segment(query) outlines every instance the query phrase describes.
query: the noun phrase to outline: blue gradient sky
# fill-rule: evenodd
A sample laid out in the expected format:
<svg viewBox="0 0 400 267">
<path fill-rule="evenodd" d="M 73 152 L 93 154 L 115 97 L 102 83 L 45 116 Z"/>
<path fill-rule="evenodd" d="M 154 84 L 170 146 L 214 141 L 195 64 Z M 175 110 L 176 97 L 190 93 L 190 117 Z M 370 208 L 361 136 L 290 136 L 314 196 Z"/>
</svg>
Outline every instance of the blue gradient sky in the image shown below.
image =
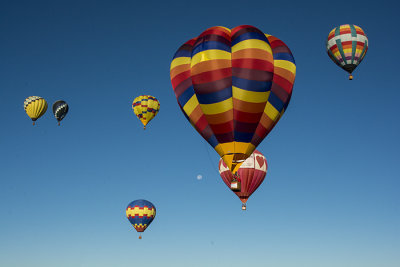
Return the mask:
<svg viewBox="0 0 400 267">
<path fill-rule="evenodd" d="M 336 1 L 329 4 L 325 1 L 163 1 L 4 1 L 0 2 L 0 123 L 0 265 L 11 267 L 129 266 L 218 267 L 254 266 L 293 267 L 396 267 L 400 265 L 399 131 L 400 93 L 397 77 L 399 56 L 396 52 L 400 37 L 394 29 L 399 26 L 397 1 Z M 169 67 L 172 56 L 181 44 L 209 27 L 219 25 L 231 28 L 242 24 L 250 24 L 283 40 L 293 52 L 297 65 L 297 75 L 291 102 L 282 120 L 258 148 L 268 158 L 269 170 L 266 180 L 248 201 L 248 211 L 240 211 L 241 203 L 223 183 L 217 172 L 218 155 L 189 124 L 179 110 L 169 78 Z M 325 40 L 332 27 L 348 23 L 359 25 L 366 31 L 370 44 L 366 58 L 355 72 L 353 81 L 348 81 L 346 73 L 331 62 L 325 51 Z M 43 96 L 50 104 L 61 98 L 69 103 L 70 111 L 59 128 L 50 110 L 33 127 L 23 108 L 23 100 L 30 95 Z M 140 241 L 125 216 L 127 203 L 139 198 L 147 199 L 157 206 L 157 216 Z M 160 112 L 145 132 L 131 109 L 131 101 L 140 94 L 156 95 L 161 104 Z"/>
</svg>

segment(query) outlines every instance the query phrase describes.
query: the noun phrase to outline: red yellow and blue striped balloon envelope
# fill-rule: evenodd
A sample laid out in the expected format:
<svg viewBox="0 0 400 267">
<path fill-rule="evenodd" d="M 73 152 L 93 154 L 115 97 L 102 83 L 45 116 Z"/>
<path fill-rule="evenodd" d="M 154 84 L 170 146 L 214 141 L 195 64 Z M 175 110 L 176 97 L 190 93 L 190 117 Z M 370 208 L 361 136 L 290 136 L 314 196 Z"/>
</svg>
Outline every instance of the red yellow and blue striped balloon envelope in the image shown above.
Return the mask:
<svg viewBox="0 0 400 267">
<path fill-rule="evenodd" d="M 188 41 L 177 50 L 171 63 L 170 73 L 172 85 L 179 105 L 188 120 L 201 135 L 218 153 L 232 172 L 236 172 L 244 160 L 252 154 L 255 149 L 274 127 L 281 117 L 286 109 L 290 100 L 296 72 L 296 67 L 293 55 L 288 47 L 279 39 L 273 36 L 265 34 L 257 28 L 247 25 L 243 25 L 230 29 L 219 26 L 209 28 L 197 37 Z"/>
<path fill-rule="evenodd" d="M 326 43 L 326 47 L 328 55 L 334 63 L 346 71 L 350 74 L 349 79 L 352 80 L 353 78 L 352 73 L 355 69 L 361 62 L 365 56 L 368 49 L 368 39 L 366 35 L 362 29 L 358 26 L 350 24 L 346 24 L 335 28 L 329 33 Z"/>
<path fill-rule="evenodd" d="M 142 123 L 143 123 L 144 129 L 146 129 L 146 125 L 157 115 L 160 109 L 160 104 L 157 98 L 154 97 L 149 95 L 141 95 L 137 97 L 136 97 L 133 102 L 132 104 L 132 108 L 135 114 Z"/>
<path fill-rule="evenodd" d="M 146 229 L 151 223 L 155 217 L 156 213 L 156 209 L 154 205 L 150 202 L 146 200 L 140 199 L 138 200 L 133 201 L 127 206 L 126 211 L 126 215 L 128 219 L 132 225 L 136 230 L 136 231 L 140 233 L 145 231 Z M 141 235 L 139 235 L 139 239 L 141 239 Z"/>
</svg>

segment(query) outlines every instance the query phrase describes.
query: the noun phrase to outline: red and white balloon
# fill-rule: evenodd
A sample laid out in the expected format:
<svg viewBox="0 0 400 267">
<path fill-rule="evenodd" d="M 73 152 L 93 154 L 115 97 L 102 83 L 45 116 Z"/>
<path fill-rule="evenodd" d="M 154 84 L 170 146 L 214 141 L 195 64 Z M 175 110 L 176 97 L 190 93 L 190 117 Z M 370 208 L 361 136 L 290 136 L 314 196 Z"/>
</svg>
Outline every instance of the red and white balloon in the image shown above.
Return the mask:
<svg viewBox="0 0 400 267">
<path fill-rule="evenodd" d="M 224 182 L 239 198 L 242 202 L 242 209 L 245 210 L 246 208 L 246 203 L 248 199 L 252 194 L 261 184 L 263 182 L 267 172 L 268 167 L 266 159 L 264 155 L 257 150 L 255 150 L 245 161 L 240 167 L 237 172 L 241 184 L 240 191 L 235 191 L 231 189 L 231 184 L 234 179 L 232 173 L 225 163 L 221 158 L 219 164 L 219 171 L 222 178 Z"/>
</svg>

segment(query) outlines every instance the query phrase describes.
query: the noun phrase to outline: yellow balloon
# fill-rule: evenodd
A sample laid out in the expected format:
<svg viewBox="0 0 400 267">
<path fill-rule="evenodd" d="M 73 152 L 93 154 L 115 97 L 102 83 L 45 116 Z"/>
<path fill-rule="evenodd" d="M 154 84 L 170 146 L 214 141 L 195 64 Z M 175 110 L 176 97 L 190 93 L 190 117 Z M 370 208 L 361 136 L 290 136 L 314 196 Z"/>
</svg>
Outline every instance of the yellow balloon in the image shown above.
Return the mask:
<svg viewBox="0 0 400 267">
<path fill-rule="evenodd" d="M 148 95 L 142 95 L 135 98 L 132 104 L 132 107 L 135 114 L 143 124 L 144 125 L 144 129 L 146 129 L 146 125 L 156 116 L 159 111 L 160 107 L 160 103 L 159 102 L 155 97 Z"/>
<path fill-rule="evenodd" d="M 41 97 L 37 96 L 31 96 L 27 98 L 26 98 L 24 102 L 24 108 L 28 116 L 32 119 L 33 123 L 33 125 L 35 125 L 35 121 L 43 115 L 44 115 L 47 110 L 48 105 L 47 104 L 46 100 Z"/>
</svg>

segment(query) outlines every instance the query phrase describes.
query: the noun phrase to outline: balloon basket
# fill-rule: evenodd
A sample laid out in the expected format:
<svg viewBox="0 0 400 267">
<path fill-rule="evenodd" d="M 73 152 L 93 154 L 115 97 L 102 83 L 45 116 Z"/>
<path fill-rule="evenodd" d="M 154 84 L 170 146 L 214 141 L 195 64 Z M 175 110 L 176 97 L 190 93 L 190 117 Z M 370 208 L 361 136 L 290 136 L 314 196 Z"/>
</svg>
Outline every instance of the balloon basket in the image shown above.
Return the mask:
<svg viewBox="0 0 400 267">
<path fill-rule="evenodd" d="M 241 190 L 241 182 L 237 181 L 232 181 L 230 187 L 232 191 L 236 192 L 240 192 Z"/>
<path fill-rule="evenodd" d="M 139 239 L 142 239 L 142 237 L 143 236 L 139 235 Z"/>
<path fill-rule="evenodd" d="M 353 75 L 350 75 L 349 78 L 349 80 L 353 80 Z"/>
<path fill-rule="evenodd" d="M 246 204 L 242 204 L 242 210 L 246 210 Z"/>
</svg>

